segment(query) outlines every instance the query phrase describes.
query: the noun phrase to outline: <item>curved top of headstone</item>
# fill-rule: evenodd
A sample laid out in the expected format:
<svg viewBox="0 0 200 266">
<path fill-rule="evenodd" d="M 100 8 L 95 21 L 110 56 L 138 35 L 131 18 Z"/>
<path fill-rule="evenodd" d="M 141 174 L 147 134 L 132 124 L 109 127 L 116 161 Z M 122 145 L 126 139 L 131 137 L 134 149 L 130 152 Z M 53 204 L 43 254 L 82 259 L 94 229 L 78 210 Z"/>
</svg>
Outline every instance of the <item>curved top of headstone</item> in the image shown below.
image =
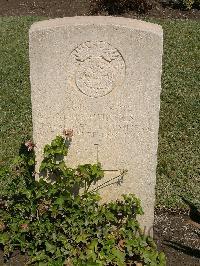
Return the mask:
<svg viewBox="0 0 200 266">
<path fill-rule="evenodd" d="M 125 27 L 131 29 L 143 31 L 148 32 L 150 32 L 157 35 L 162 35 L 163 32 L 162 27 L 156 24 L 134 19 L 120 17 L 100 16 L 77 16 L 75 17 L 67 17 L 54 19 L 46 20 L 34 23 L 30 28 L 30 32 L 38 31 L 42 30 L 46 30 L 58 27 L 65 27 L 68 25 L 100 25 L 112 25 L 120 27 Z"/>
</svg>

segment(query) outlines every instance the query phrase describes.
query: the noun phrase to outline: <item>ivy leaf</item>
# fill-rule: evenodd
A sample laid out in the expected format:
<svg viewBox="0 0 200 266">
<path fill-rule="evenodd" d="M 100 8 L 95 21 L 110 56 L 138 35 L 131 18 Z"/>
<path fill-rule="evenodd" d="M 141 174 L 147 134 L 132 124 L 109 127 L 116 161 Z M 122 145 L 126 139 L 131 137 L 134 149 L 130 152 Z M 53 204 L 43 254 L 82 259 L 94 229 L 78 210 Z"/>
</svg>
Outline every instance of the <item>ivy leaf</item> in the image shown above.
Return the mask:
<svg viewBox="0 0 200 266">
<path fill-rule="evenodd" d="M 10 238 L 8 233 L 4 232 L 6 233 L 2 233 L 0 236 L 0 243 L 4 245 L 8 242 Z"/>
<path fill-rule="evenodd" d="M 115 259 L 117 263 L 118 266 L 124 266 L 125 264 L 125 254 L 117 248 L 113 247 L 115 248 L 112 248 L 112 253 L 115 257 Z"/>
<path fill-rule="evenodd" d="M 48 263 L 46 262 L 40 262 L 39 261 L 38 266 L 48 266 Z"/>
<path fill-rule="evenodd" d="M 45 242 L 46 250 L 48 252 L 52 253 L 53 254 L 56 250 L 56 246 L 48 242 Z"/>
<path fill-rule="evenodd" d="M 59 207 L 62 207 L 65 201 L 66 197 L 62 195 L 56 199 L 55 204 L 59 205 Z"/>
<path fill-rule="evenodd" d="M 79 242 L 86 243 L 87 243 L 87 239 L 89 235 L 88 234 L 84 234 L 84 233 L 80 235 L 79 235 L 76 240 L 76 243 L 81 243 Z"/>
<path fill-rule="evenodd" d="M 164 253 L 162 251 L 158 256 L 158 257 L 160 261 L 160 266 L 165 266 L 166 264 L 166 258 Z"/>
<path fill-rule="evenodd" d="M 41 266 L 42 264 L 43 262 L 43 266 L 44 264 L 45 266 L 44 261 L 48 259 L 48 257 L 45 252 L 44 250 L 42 251 L 36 252 L 36 255 L 32 258 L 32 262 L 39 262 Z"/>
<path fill-rule="evenodd" d="M 98 239 L 93 239 L 91 243 L 88 245 L 88 249 L 89 249 L 95 252 L 97 251 L 98 241 Z"/>
</svg>

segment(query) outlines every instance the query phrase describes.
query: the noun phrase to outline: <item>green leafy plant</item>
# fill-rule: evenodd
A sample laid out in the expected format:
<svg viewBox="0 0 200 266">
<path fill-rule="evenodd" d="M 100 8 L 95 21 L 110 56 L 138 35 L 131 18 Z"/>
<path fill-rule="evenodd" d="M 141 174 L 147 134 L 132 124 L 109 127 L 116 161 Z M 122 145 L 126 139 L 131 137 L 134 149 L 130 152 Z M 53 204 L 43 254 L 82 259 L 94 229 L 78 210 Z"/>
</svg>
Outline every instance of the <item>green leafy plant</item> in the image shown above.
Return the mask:
<svg viewBox="0 0 200 266">
<path fill-rule="evenodd" d="M 94 13 L 97 13 L 104 10 L 105 11 L 109 13 L 110 15 L 117 14 L 121 14 L 129 10 L 133 10 L 139 13 L 145 13 L 152 8 L 153 1 L 145 0 L 96 0 L 92 1 L 92 8 Z"/>
<path fill-rule="evenodd" d="M 196 0 L 178 0 L 180 1 L 176 1 L 176 5 L 177 4 L 181 7 L 188 9 L 191 9 L 195 1 Z"/>
<path fill-rule="evenodd" d="M 121 266 L 126 265 L 166 265 L 164 254 L 157 251 L 156 246 L 151 237 L 144 235 L 135 216 L 143 213 L 140 205 L 140 201 L 133 195 L 123 195 L 121 200 L 104 204 L 100 204 L 100 196 L 96 190 L 91 190 L 91 185 L 103 178 L 104 174 L 100 163 L 80 165 L 76 168 L 71 168 L 67 166 L 64 159 L 67 154 L 71 139 L 69 132 L 64 137 L 58 136 L 52 141 L 50 145 L 46 145 L 44 149 L 44 158 L 41 164 L 40 169 L 42 175 L 46 175 L 46 179 L 40 177 L 39 181 L 35 181 L 34 167 L 35 161 L 33 142 L 29 141 L 24 145 L 25 153 L 21 153 L 19 157 L 15 160 L 15 167 L 11 168 L 15 176 L 10 184 L 11 196 L 3 196 L 0 201 L 1 206 L 0 215 L 0 243 L 3 247 L 5 258 L 9 258 L 13 251 L 17 249 L 29 255 L 31 265 L 46 265 L 59 266 L 64 265 L 71 266 L 75 265 L 90 266 L 117 265 Z"/>
<path fill-rule="evenodd" d="M 181 0 L 183 1 L 183 5 L 188 9 L 191 9 L 195 1 L 196 0 Z"/>
<path fill-rule="evenodd" d="M 170 5 L 176 8 L 184 9 L 188 9 L 189 10 L 193 8 L 193 7 L 199 9 L 200 7 L 200 0 L 162 0 L 161 2 L 165 4 Z"/>
</svg>

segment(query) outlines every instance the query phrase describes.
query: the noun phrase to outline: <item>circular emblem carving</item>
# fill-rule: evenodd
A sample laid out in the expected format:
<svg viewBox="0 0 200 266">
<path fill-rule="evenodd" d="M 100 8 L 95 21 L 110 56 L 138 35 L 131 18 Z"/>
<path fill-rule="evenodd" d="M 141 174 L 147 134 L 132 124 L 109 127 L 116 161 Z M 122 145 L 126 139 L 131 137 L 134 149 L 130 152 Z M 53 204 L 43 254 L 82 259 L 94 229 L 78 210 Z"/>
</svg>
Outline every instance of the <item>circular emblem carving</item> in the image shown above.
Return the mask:
<svg viewBox="0 0 200 266">
<path fill-rule="evenodd" d="M 100 97 L 104 96 L 112 91 L 116 87 L 121 85 L 125 76 L 125 64 L 124 60 L 122 56 L 118 50 L 107 43 L 102 41 L 88 41 L 78 46 L 71 54 L 71 58 L 74 63 L 74 76 L 76 85 L 80 91 L 88 96 L 93 97 Z"/>
</svg>

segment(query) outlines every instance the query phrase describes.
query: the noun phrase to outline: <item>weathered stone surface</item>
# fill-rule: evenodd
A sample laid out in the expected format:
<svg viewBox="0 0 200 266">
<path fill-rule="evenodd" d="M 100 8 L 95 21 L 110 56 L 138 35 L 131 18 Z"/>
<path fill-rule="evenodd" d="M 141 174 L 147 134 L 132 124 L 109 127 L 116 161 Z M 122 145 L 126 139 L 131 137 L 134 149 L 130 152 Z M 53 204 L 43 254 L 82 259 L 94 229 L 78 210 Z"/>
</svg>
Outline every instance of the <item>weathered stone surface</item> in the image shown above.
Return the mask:
<svg viewBox="0 0 200 266">
<path fill-rule="evenodd" d="M 120 186 L 117 178 L 107 184 L 101 191 L 104 201 L 119 198 L 122 193 L 135 193 L 142 201 L 142 205 L 145 212 L 142 223 L 149 228 L 153 225 L 155 192 L 160 99 L 162 58 L 162 30 L 160 26 L 136 20 L 110 17 L 76 17 L 58 19 L 40 22 L 33 24 L 30 30 L 30 74 L 32 94 L 33 126 L 34 140 L 37 146 L 37 160 L 41 161 L 41 151 L 44 145 L 49 142 L 57 135 L 62 133 L 64 129 L 74 129 L 74 135 L 67 162 L 72 166 L 83 163 L 95 163 L 98 159 L 102 164 L 104 169 L 117 171 L 106 171 L 105 182 L 111 177 L 116 177 L 122 169 L 129 170 Z"/>
</svg>

